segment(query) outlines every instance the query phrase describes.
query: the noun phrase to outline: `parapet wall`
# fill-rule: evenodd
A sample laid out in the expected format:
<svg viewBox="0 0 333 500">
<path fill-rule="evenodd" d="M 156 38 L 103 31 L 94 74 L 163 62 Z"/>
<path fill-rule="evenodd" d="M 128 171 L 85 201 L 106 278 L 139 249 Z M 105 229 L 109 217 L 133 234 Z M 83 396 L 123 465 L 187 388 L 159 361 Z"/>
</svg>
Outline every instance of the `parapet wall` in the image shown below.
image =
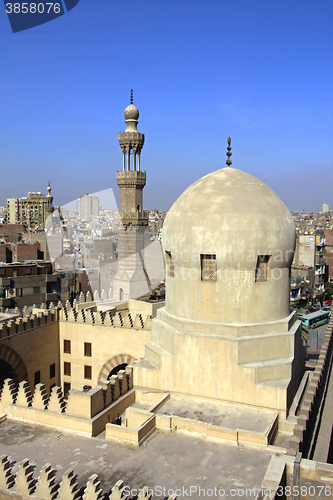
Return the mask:
<svg viewBox="0 0 333 500">
<path fill-rule="evenodd" d="M 13 473 L 10 461 L 6 455 L 2 455 L 0 459 L 0 499 L 17 499 L 26 500 L 32 498 L 43 500 L 49 500 L 53 499 L 62 500 L 96 500 L 100 499 L 107 500 L 119 500 L 123 499 L 132 500 L 136 499 L 149 500 L 153 497 L 150 489 L 146 486 L 139 491 L 139 495 L 134 497 L 127 496 L 123 481 L 119 480 L 112 488 L 108 488 L 109 493 L 103 492 L 100 481 L 97 474 L 92 475 L 82 490 L 78 486 L 78 479 L 73 470 L 68 470 L 62 477 L 60 483 L 56 482 L 56 471 L 52 468 L 50 464 L 46 464 L 39 473 L 37 479 L 34 474 L 34 468 L 27 458 L 20 463 L 16 474 Z M 163 500 L 175 500 L 176 496 L 172 496 Z"/>
<path fill-rule="evenodd" d="M 48 310 L 41 310 L 36 314 L 30 314 L 27 309 L 23 311 L 23 317 L 19 317 L 15 319 L 11 319 L 5 322 L 0 323 L 0 339 L 8 338 L 13 335 L 21 333 L 39 327 L 52 323 L 56 322 L 58 319 L 58 310 L 53 307 Z"/>
<path fill-rule="evenodd" d="M 293 435 L 289 441 L 289 445 L 288 454 L 295 456 L 297 452 L 302 452 L 303 457 L 309 457 L 312 451 L 315 442 L 314 437 L 316 434 L 320 419 L 320 413 L 322 412 L 323 404 L 332 366 L 333 334 L 333 314 L 328 325 L 324 340 L 316 366 L 307 386 L 298 414 L 297 423 L 294 427 Z M 328 442 L 331 436 L 327 436 Z"/>
<path fill-rule="evenodd" d="M 22 381 L 17 389 L 12 379 L 5 380 L 0 399 L 0 412 L 11 419 L 18 419 L 31 423 L 35 423 L 69 430 L 93 437 L 105 430 L 106 424 L 113 421 L 124 411 L 123 407 L 130 404 L 135 397 L 133 389 L 133 369 L 130 365 L 124 370 L 119 371 L 117 375 L 111 376 L 105 392 L 101 387 L 95 387 L 87 391 L 71 390 L 66 401 L 60 387 L 53 387 L 50 398 L 49 398 L 44 384 L 37 384 L 32 395 L 28 382 Z"/>
<path fill-rule="evenodd" d="M 111 327 L 119 327 L 151 330 L 151 315 L 147 315 L 145 319 L 143 318 L 141 314 L 132 315 L 131 313 L 123 312 L 116 312 L 114 307 L 113 309 L 106 311 L 93 311 L 92 308 L 82 309 L 76 310 L 75 304 L 73 304 L 73 308 L 68 300 L 61 310 L 60 315 L 60 320 L 62 321 L 82 323 Z"/>
</svg>

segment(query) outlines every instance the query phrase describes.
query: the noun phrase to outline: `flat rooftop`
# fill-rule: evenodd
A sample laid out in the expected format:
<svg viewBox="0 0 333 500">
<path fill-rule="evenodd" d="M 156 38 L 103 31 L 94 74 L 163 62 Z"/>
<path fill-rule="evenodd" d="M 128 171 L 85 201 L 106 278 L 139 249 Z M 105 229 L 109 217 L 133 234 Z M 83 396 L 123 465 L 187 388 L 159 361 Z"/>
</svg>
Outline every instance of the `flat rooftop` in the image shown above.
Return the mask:
<svg viewBox="0 0 333 500">
<path fill-rule="evenodd" d="M 230 490 L 239 489 L 243 491 L 233 497 L 256 498 L 254 494 L 245 494 L 246 489 L 256 488 L 258 492 L 274 450 L 267 447 L 240 445 L 230 442 L 211 442 L 201 438 L 173 433 L 167 434 L 156 431 L 139 449 L 100 438 L 88 438 L 42 426 L 8 420 L 0 425 L 0 454 L 7 454 L 13 466 L 13 472 L 16 472 L 19 462 L 27 457 L 35 467 L 34 478 L 38 477 L 41 468 L 48 462 L 57 472 L 56 480 L 60 481 L 63 474 L 69 469 L 73 469 L 78 476 L 79 487 L 83 487 L 91 475 L 97 473 L 104 493 L 109 492 L 111 487 L 119 480 L 123 480 L 125 486 L 137 490 L 146 486 L 152 489 L 154 499 L 164 498 L 177 489 L 182 490 L 177 494 L 178 499 L 188 498 L 197 499 L 209 496 L 208 490 L 216 488 L 225 490 L 226 496 L 230 496 Z M 210 496 L 214 498 L 220 497 L 218 493 Z M 202 490 L 199 495 L 199 486 Z"/>
<path fill-rule="evenodd" d="M 262 410 L 256 410 L 240 406 L 221 403 L 212 403 L 198 400 L 191 402 L 184 398 L 179 398 L 171 397 L 157 412 L 158 414 L 173 415 L 196 420 L 231 430 L 240 430 L 265 435 L 269 432 L 278 415 L 276 411 Z"/>
</svg>

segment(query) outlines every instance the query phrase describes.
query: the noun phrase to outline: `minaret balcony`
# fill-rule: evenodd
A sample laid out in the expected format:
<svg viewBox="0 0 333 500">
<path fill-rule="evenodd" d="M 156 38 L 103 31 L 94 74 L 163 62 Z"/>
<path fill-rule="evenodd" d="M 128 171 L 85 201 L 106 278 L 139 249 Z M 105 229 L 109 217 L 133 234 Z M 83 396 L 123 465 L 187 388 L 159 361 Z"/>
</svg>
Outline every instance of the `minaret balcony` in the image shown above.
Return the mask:
<svg viewBox="0 0 333 500">
<path fill-rule="evenodd" d="M 147 210 L 138 211 L 134 210 L 120 210 L 119 213 L 123 224 L 136 225 L 144 225 L 148 224 L 149 216 L 149 211 Z"/>
<path fill-rule="evenodd" d="M 146 181 L 146 173 L 145 171 L 133 170 L 125 170 L 120 171 L 117 171 L 117 180 L 142 180 Z"/>
</svg>

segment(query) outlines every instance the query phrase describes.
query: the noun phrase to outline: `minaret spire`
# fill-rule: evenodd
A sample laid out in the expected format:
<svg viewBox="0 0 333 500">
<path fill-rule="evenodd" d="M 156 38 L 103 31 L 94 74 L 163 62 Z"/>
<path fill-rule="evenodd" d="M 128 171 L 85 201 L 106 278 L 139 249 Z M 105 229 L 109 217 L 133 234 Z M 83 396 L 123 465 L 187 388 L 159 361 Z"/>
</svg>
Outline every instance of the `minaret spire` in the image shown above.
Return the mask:
<svg viewBox="0 0 333 500">
<path fill-rule="evenodd" d="M 140 170 L 140 157 L 142 148 L 144 144 L 145 136 L 137 130 L 137 127 L 139 115 L 139 111 L 135 105 L 133 105 L 133 89 L 131 89 L 130 105 L 126 107 L 124 114 L 125 118 L 126 128 L 124 132 L 118 134 L 118 140 L 123 153 L 123 171 L 131 171 L 131 167 L 133 171 Z M 131 166 L 131 154 L 133 162 Z"/>
<path fill-rule="evenodd" d="M 229 167 L 231 166 L 232 162 L 231 158 L 230 158 L 232 154 L 231 149 L 231 139 L 229 136 L 228 140 L 228 144 L 227 151 L 226 155 L 227 155 L 226 165 Z"/>
</svg>

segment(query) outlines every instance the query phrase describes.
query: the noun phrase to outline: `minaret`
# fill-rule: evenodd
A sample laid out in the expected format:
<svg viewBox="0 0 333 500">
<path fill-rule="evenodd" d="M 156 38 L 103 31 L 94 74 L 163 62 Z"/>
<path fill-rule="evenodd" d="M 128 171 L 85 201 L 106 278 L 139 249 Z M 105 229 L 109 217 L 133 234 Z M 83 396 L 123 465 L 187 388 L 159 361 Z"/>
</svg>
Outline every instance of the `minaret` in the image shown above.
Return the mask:
<svg viewBox="0 0 333 500">
<path fill-rule="evenodd" d="M 53 198 L 51 194 L 51 190 L 50 181 L 48 183 L 47 191 L 48 193 L 45 199 L 44 204 L 44 226 L 49 228 L 51 224 L 51 220 L 48 220 L 48 217 L 53 213 L 54 209 L 52 205 L 53 201 Z"/>
<path fill-rule="evenodd" d="M 141 151 L 144 144 L 145 136 L 137 130 L 139 111 L 133 104 L 133 91 L 131 91 L 130 105 L 126 107 L 124 114 L 125 118 L 126 128 L 124 132 L 118 134 L 118 140 L 123 153 L 123 170 L 117 173 L 117 182 L 120 189 L 120 213 L 123 220 L 123 224 L 137 224 L 141 222 L 147 226 L 146 220 L 140 220 L 143 216 L 142 207 L 142 191 L 146 183 L 146 173 L 140 170 L 140 161 Z M 131 155 L 132 157 L 132 166 L 131 163 Z"/>
<path fill-rule="evenodd" d="M 113 281 L 113 295 L 115 300 L 125 300 L 139 297 L 150 290 L 150 283 L 145 269 L 143 252 L 145 241 L 145 232 L 148 226 L 149 212 L 143 209 L 143 189 L 146 183 L 146 171 L 141 171 L 140 162 L 141 151 L 144 144 L 145 136 L 137 130 L 139 111 L 133 104 L 133 91 L 131 90 L 130 105 L 126 107 L 124 114 L 126 126 L 126 130 L 118 135 L 118 140 L 123 153 L 123 169 L 117 172 L 117 183 L 120 189 L 120 203 L 119 210 L 123 228 L 119 233 L 118 242 L 118 270 Z"/>
</svg>

